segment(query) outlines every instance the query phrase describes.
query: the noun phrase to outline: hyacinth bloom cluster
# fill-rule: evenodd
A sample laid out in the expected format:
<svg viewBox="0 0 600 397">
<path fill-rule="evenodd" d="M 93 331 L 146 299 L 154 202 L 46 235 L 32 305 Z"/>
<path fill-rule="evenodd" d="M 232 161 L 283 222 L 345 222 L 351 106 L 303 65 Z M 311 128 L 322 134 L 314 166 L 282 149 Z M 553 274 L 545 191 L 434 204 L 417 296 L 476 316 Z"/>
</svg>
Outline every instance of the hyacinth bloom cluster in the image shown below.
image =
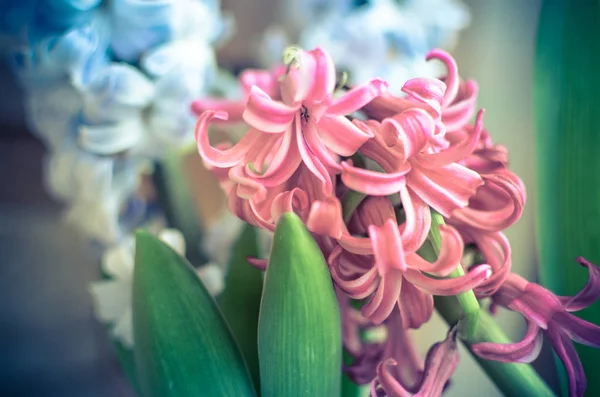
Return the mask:
<svg viewBox="0 0 600 397">
<path fill-rule="evenodd" d="M 218 101 L 209 98 L 196 101 L 193 106 L 199 117 L 196 129 L 197 147 L 206 165 L 214 172 L 228 195 L 229 210 L 244 221 L 267 230 L 273 230 L 281 214 L 290 210 L 300 216 L 318 243 L 328 263 L 342 312 L 344 347 L 354 360 L 343 369 L 358 384 L 370 383 L 373 396 L 439 395 L 458 363 L 455 327 L 444 341 L 432 347 L 425 360 L 417 354 L 407 333 L 430 320 L 434 307 L 433 296 L 451 296 L 472 290 L 478 299 L 490 298 L 494 304 L 521 313 L 530 326 L 523 340 L 515 344 L 477 343 L 472 348 L 481 358 L 505 362 L 532 362 L 540 351 L 541 333 L 545 333 L 569 373 L 571 395 L 583 395 L 586 380 L 571 341 L 597 346 L 600 341 L 600 328 L 569 314 L 593 303 L 600 295 L 599 268 L 582 260 L 591 272 L 589 284 L 575 297 L 559 297 L 511 272 L 511 246 L 502 231 L 520 218 L 526 198 L 522 181 L 507 168 L 507 149 L 493 142 L 483 124 L 483 111 L 476 108 L 477 83 L 460 79 L 454 58 L 440 50 L 431 50 L 426 59 L 442 61 L 447 71 L 445 78 L 417 78 L 406 81 L 399 97 L 390 93 L 386 82 L 376 78 L 351 87 L 337 85 L 334 62 L 320 47 L 310 51 L 291 48 L 284 53 L 284 66 L 270 70 L 244 70 L 239 79 L 246 98 L 241 101 Z M 227 124 L 246 125 L 247 131 L 238 143 L 211 145 L 208 128 L 211 124 L 223 129 Z M 387 328 L 387 339 L 372 341 L 360 336 L 373 327 Z M 424 259 L 423 250 L 433 246 L 438 258 L 432 261 Z M 269 261 L 250 257 L 252 264 L 264 268 Z M 475 251 L 481 260 L 467 262 L 469 251 Z M 434 245 L 436 232 L 440 240 Z"/>
<path fill-rule="evenodd" d="M 136 0 L 119 0 L 104 2 L 98 0 L 24 1 L 10 1 L 5 6 L 6 18 L 0 30 L 6 37 L 8 60 L 25 91 L 25 107 L 30 130 L 42 140 L 48 150 L 45 171 L 47 189 L 58 199 L 67 204 L 66 219 L 91 239 L 105 245 L 118 243 L 131 230 L 156 215 L 153 196 L 145 192 L 144 175 L 149 174 L 148 164 L 162 157 L 168 148 L 188 143 L 195 119 L 189 109 L 180 105 L 210 91 L 216 74 L 216 64 L 212 45 L 226 33 L 227 23 L 221 16 L 218 2 L 195 0 L 148 2 Z"/>
</svg>

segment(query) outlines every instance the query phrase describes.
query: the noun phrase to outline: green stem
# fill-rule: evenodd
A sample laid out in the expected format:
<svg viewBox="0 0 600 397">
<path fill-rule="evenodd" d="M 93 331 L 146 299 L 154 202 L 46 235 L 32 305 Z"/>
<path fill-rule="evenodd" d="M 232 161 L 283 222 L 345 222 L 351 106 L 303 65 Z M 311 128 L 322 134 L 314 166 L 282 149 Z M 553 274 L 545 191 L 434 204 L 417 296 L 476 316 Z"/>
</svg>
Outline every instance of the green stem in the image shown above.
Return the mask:
<svg viewBox="0 0 600 397">
<path fill-rule="evenodd" d="M 506 396 L 554 397 L 555 395 L 545 382 L 529 364 L 513 363 L 503 363 L 481 359 L 469 349 L 473 344 L 483 342 L 491 342 L 505 344 L 512 343 L 488 313 L 481 310 L 475 334 L 468 339 L 463 339 L 463 343 L 468 347 L 470 353 L 500 390 Z M 463 316 L 463 312 L 456 298 L 452 296 L 447 297 L 437 296 L 434 299 L 436 309 L 449 325 L 456 324 Z"/>
<path fill-rule="evenodd" d="M 457 295 L 456 298 L 462 310 L 462 318 L 459 324 L 459 332 L 463 338 L 469 339 L 474 336 L 476 331 L 480 312 L 480 307 L 477 299 L 472 290 L 470 290 Z M 432 220 L 430 232 L 428 237 L 436 258 L 439 254 L 441 245 L 441 236 L 439 230 L 439 226 L 445 224 L 443 217 L 439 213 L 432 211 Z M 460 263 L 455 270 L 449 276 L 449 278 L 456 278 L 465 275 L 465 271 Z"/>
<path fill-rule="evenodd" d="M 554 396 L 553 392 L 530 365 L 517 363 L 502 363 L 494 361 L 483 360 L 473 353 L 470 348 L 474 343 L 487 342 L 505 344 L 512 343 L 488 313 L 479 310 L 479 304 L 472 290 L 456 296 L 434 296 L 435 308 L 449 325 L 453 325 L 458 322 L 462 341 L 468 347 L 471 354 L 500 390 L 507 396 Z M 432 213 L 432 224 L 429 239 L 419 250 L 419 254 L 428 260 L 435 260 L 439 254 L 441 243 L 441 238 L 438 227 L 444 223 L 443 217 L 436 213 Z M 464 275 L 464 270 L 460 264 L 450 277 L 456 277 Z"/>
</svg>

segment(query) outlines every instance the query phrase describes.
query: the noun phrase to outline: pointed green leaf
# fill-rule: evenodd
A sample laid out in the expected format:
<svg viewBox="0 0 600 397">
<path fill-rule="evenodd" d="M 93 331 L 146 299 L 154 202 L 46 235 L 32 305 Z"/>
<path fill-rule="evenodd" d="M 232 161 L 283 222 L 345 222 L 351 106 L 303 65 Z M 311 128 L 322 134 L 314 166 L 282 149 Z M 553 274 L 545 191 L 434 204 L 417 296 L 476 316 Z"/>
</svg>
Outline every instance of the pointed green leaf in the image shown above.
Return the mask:
<svg viewBox="0 0 600 397">
<path fill-rule="evenodd" d="M 139 393 L 140 389 L 135 365 L 135 360 L 134 353 L 132 349 L 124 346 L 123 344 L 118 341 L 112 341 L 114 350 L 117 356 L 119 362 L 123 371 L 130 382 L 134 390 Z"/>
<path fill-rule="evenodd" d="M 249 225 L 245 225 L 240 236 L 232 248 L 224 290 L 217 300 L 221 309 L 244 356 L 256 388 L 260 389 L 260 383 L 257 342 L 259 310 L 263 283 L 263 277 L 262 272 L 248 263 L 246 257 L 259 257 L 259 252 L 256 229 Z"/>
<path fill-rule="evenodd" d="M 260 365 L 262 397 L 340 396 L 342 356 L 341 325 L 339 308 L 326 262 L 318 246 L 300 219 L 294 213 L 285 213 L 277 225 L 266 275 L 260 311 L 258 344 Z"/>
<path fill-rule="evenodd" d="M 589 273 L 575 262 L 576 256 L 582 256 L 594 263 L 600 263 L 600 229 L 597 224 L 600 219 L 600 184 L 596 182 L 600 167 L 600 134 L 598 130 L 598 110 L 600 106 L 600 75 L 597 68 L 600 63 L 600 1 L 547 0 L 543 4 L 540 15 L 535 67 L 534 94 L 536 130 L 536 162 L 537 194 L 536 211 L 540 280 L 543 285 L 559 295 L 574 295 L 584 286 Z M 600 379 L 597 375 L 597 364 L 600 359 L 600 349 L 576 344 L 587 378 L 587 395 L 600 395 Z M 575 314 L 595 324 L 600 324 L 600 305 L 594 305 Z"/>
<path fill-rule="evenodd" d="M 256 396 L 255 391 L 243 358 L 216 304 L 199 279 L 190 264 L 157 238 L 144 231 L 138 231 L 136 235 L 136 254 L 133 291 L 133 318 L 135 341 L 135 358 L 139 381 L 144 397 L 243 396 Z"/>
</svg>

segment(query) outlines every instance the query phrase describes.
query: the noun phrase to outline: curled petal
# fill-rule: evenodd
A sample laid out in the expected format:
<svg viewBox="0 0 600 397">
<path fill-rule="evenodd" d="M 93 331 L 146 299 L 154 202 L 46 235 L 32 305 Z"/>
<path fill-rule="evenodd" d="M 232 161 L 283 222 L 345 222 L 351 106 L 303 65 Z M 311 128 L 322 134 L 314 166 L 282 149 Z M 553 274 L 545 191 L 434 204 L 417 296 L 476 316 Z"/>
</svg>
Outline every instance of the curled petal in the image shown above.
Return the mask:
<svg viewBox="0 0 600 397">
<path fill-rule="evenodd" d="M 348 162 L 342 162 L 342 181 L 349 188 L 365 194 L 376 196 L 384 196 L 397 193 L 403 188 L 406 182 L 405 176 L 410 170 L 410 166 L 407 162 L 405 167 L 397 172 L 393 173 L 384 173 L 366 170 L 354 167 Z"/>
<path fill-rule="evenodd" d="M 441 61 L 446 65 L 447 71 L 447 75 L 445 79 L 446 89 L 443 100 L 443 105 L 447 106 L 454 101 L 458 93 L 460 82 L 457 65 L 453 57 L 445 51 L 439 49 L 435 49 L 427 53 L 426 60 L 437 59 Z"/>
<path fill-rule="evenodd" d="M 427 276 L 417 271 L 410 269 L 406 271 L 404 275 L 407 280 L 423 291 L 432 295 L 447 296 L 457 295 L 472 289 L 491 276 L 491 268 L 487 265 L 479 265 L 470 270 L 469 272 L 462 276 L 454 278 L 440 279 L 435 279 Z"/>
<path fill-rule="evenodd" d="M 341 116 L 333 116 L 325 114 L 318 122 L 318 133 L 325 146 L 335 153 L 344 156 L 351 156 L 368 140 L 374 136 L 370 130 L 364 130 L 358 127 L 345 117 Z"/>
<path fill-rule="evenodd" d="M 298 112 L 294 125 L 297 146 L 303 162 L 307 169 L 321 182 L 322 188 L 322 194 L 326 197 L 330 197 L 333 190 L 332 181 L 328 171 L 318 157 L 313 154 L 307 146 L 306 142 L 302 133 L 301 123 L 302 123 L 300 114 Z"/>
<path fill-rule="evenodd" d="M 473 344 L 471 348 L 474 353 L 481 358 L 495 361 L 508 363 L 512 362 L 523 363 L 530 363 L 537 358 L 541 350 L 543 343 L 543 335 L 539 327 L 533 321 L 527 321 L 528 327 L 525 335 L 522 340 L 516 343 L 504 344 L 488 342 L 477 343 Z"/>
<path fill-rule="evenodd" d="M 475 243 L 485 259 L 486 263 L 490 265 L 492 270 L 492 276 L 474 289 L 475 294 L 478 298 L 482 298 L 493 295 L 502 285 L 509 275 L 511 267 L 511 249 L 510 244 L 506 236 L 499 232 L 490 234 L 488 233 L 473 233 Z"/>
<path fill-rule="evenodd" d="M 456 131 L 464 127 L 470 120 L 475 110 L 478 90 L 477 84 L 470 80 L 465 83 L 461 84 L 461 88 L 459 92 L 459 97 L 456 98 L 454 103 L 451 104 L 444 109 L 442 116 L 442 121 L 448 133 Z"/>
<path fill-rule="evenodd" d="M 192 112 L 199 116 L 203 114 L 206 111 L 222 111 L 228 113 L 228 118 L 222 119 L 218 118 L 214 121 L 229 122 L 237 122 L 242 121 L 242 115 L 246 105 L 240 101 L 235 101 L 220 99 L 207 98 L 194 101 L 191 105 Z"/>
<path fill-rule="evenodd" d="M 303 130 L 305 141 L 310 150 L 317 158 L 321 163 L 334 173 L 338 174 L 341 170 L 341 166 L 338 163 L 339 159 L 337 155 L 331 151 L 326 147 L 317 130 L 315 123 L 310 120 L 303 125 Z"/>
<path fill-rule="evenodd" d="M 361 314 L 368 318 L 375 324 L 381 324 L 392 312 L 400 296 L 403 278 L 402 273 L 394 269 L 385 274 L 381 279 L 376 291 L 369 302 L 361 308 Z"/>
<path fill-rule="evenodd" d="M 260 139 L 260 135 L 257 131 L 252 129 L 246 134 L 242 138 L 236 145 L 226 150 L 221 150 L 211 147 L 208 134 L 208 124 L 214 119 L 227 120 L 228 116 L 227 113 L 220 111 L 205 111 L 199 118 L 195 130 L 195 138 L 197 142 L 198 150 L 205 163 L 213 167 L 222 168 L 227 168 L 235 166 L 242 161 L 246 153 L 253 145 L 261 143 Z"/>
<path fill-rule="evenodd" d="M 403 92 L 416 99 L 423 102 L 435 111 L 435 115 L 439 116 L 442 112 L 441 108 L 444 95 L 446 91 L 446 84 L 438 79 L 428 78 L 415 78 L 407 81 L 402 88 L 402 92 Z"/>
<path fill-rule="evenodd" d="M 452 214 L 452 218 L 457 221 L 477 229 L 492 232 L 500 231 L 515 223 L 521 217 L 526 198 L 522 183 L 517 176 L 507 171 L 507 172 L 485 175 L 481 175 L 486 185 L 472 199 L 481 203 L 476 204 L 470 203 L 468 207 L 456 211 Z"/>
<path fill-rule="evenodd" d="M 315 102 L 320 102 L 330 97 L 333 93 L 336 82 L 336 77 L 335 66 L 330 56 L 320 48 L 318 47 L 308 53 L 314 57 L 316 64 L 314 80 L 314 84 L 307 99 L 311 100 Z"/>
<path fill-rule="evenodd" d="M 468 157 L 473 151 L 479 141 L 480 136 L 483 129 L 483 110 L 480 110 L 477 115 L 476 122 L 474 128 L 468 133 L 464 139 L 457 143 L 452 145 L 447 149 L 436 153 L 428 154 L 422 154 L 420 157 L 420 164 L 428 168 L 435 168 L 444 166 L 456 162 L 458 162 Z"/>
<path fill-rule="evenodd" d="M 387 219 L 395 219 L 394 209 L 391 202 L 387 197 L 381 196 L 369 196 L 361 203 L 357 210 L 356 215 L 363 229 L 366 230 L 372 225 L 382 227 Z"/>
<path fill-rule="evenodd" d="M 453 327 L 449 332 L 445 340 L 437 343 L 429 350 L 425 363 L 424 375 L 418 391 L 414 396 L 425 397 L 431 397 L 440 396 L 447 382 L 458 366 L 459 360 L 459 355 L 456 340 L 457 332 L 457 328 Z M 407 397 L 412 395 L 394 377 L 390 368 L 398 365 L 395 359 L 389 359 L 380 363 L 377 368 L 377 379 L 373 382 L 371 390 L 372 396 L 377 396 L 377 382 L 382 387 L 388 397 Z"/>
<path fill-rule="evenodd" d="M 587 267 L 589 271 L 589 277 L 588 281 L 582 290 L 573 297 L 559 297 L 564 306 L 567 311 L 579 311 L 589 306 L 600 298 L 600 268 L 580 256 L 576 259 L 581 265 Z"/>
<path fill-rule="evenodd" d="M 408 282 L 403 285 L 398 303 L 402 320 L 402 325 L 406 328 L 418 329 L 431 318 L 433 311 L 434 304 L 432 295 L 427 294 L 421 291 Z"/>
<path fill-rule="evenodd" d="M 375 377 L 377 364 L 381 361 L 383 353 L 382 343 L 365 343 L 360 352 L 354 359 L 350 365 L 344 366 L 343 370 L 353 382 L 359 385 L 369 384 Z"/>
<path fill-rule="evenodd" d="M 400 190 L 400 196 L 405 214 L 406 220 L 400 227 L 400 231 L 404 246 L 405 252 L 415 252 L 422 246 L 428 235 L 431 223 L 431 214 L 430 207 L 422 200 L 408 187 L 405 187 Z"/>
<path fill-rule="evenodd" d="M 243 119 L 251 126 L 263 132 L 270 133 L 279 133 L 285 130 L 293 121 L 298 109 L 273 100 L 266 93 L 256 86 L 253 86 L 250 93 L 246 107 L 243 113 Z"/>
<path fill-rule="evenodd" d="M 298 213 L 301 219 L 305 219 L 303 215 L 309 207 L 308 197 L 302 189 L 294 188 L 295 189 L 278 194 L 273 201 L 271 208 L 271 215 L 274 223 L 277 223 L 282 214 L 288 212 L 293 212 Z"/>
<path fill-rule="evenodd" d="M 578 343 L 597 348 L 600 348 L 600 326 L 588 322 L 572 314 L 564 312 L 559 312 L 554 315 L 553 320 L 560 325 L 562 331 L 574 341 Z"/>
<path fill-rule="evenodd" d="M 402 242 L 400 238 L 398 227 L 394 219 L 387 219 L 383 226 L 379 227 L 374 225 L 369 226 L 368 231 L 373 245 L 373 249 L 376 263 L 380 276 L 384 277 L 388 273 L 394 270 L 403 272 L 407 269 Z"/>
<path fill-rule="evenodd" d="M 347 294 L 354 299 L 364 299 L 373 293 L 379 285 L 380 278 L 377 272 L 377 268 L 373 266 L 365 272 L 363 269 L 358 269 L 353 265 L 357 265 L 351 262 L 352 258 L 347 256 L 340 247 L 336 247 L 328 259 L 330 271 L 334 282 Z"/>
<path fill-rule="evenodd" d="M 243 90 L 247 94 L 251 93 L 252 86 L 256 86 L 270 95 L 276 95 L 278 92 L 278 79 L 285 71 L 285 67 L 278 67 L 272 70 L 267 70 L 247 69 L 240 73 L 239 80 Z"/>
<path fill-rule="evenodd" d="M 573 344 L 573 343 L 568 336 L 561 333 L 555 329 L 548 329 L 547 336 L 554 350 L 560 359 L 567 373 L 569 381 L 569 396 L 574 397 L 584 397 L 587 386 L 587 382 L 582 364 Z"/>
<path fill-rule="evenodd" d="M 309 230 L 315 233 L 329 236 L 337 239 L 348 233 L 344 224 L 342 217 L 342 211 L 341 204 L 337 198 L 333 197 L 330 197 L 321 201 L 316 201 L 312 204 L 306 225 Z"/>
<path fill-rule="evenodd" d="M 381 125 L 383 136 L 386 142 L 390 146 L 399 141 L 402 145 L 404 153 L 404 158 L 407 159 L 417 154 L 423 150 L 433 137 L 435 130 L 435 122 L 431 116 L 424 110 L 416 108 L 411 108 L 393 117 L 384 120 Z"/>
<path fill-rule="evenodd" d="M 463 255 L 463 251 L 464 247 L 462 238 L 456 229 L 450 226 L 444 225 L 440 225 L 439 230 L 441 237 L 441 242 L 440 252 L 437 259 L 434 263 L 430 263 L 416 254 L 410 254 L 407 258 L 410 268 L 422 272 L 434 274 L 434 275 L 444 277 L 451 273 L 459 265 Z"/>
<path fill-rule="evenodd" d="M 433 208 L 439 212 L 445 217 L 449 218 L 451 213 L 458 208 L 463 208 L 467 206 L 469 202 L 469 198 L 476 194 L 477 188 L 483 184 L 483 180 L 477 173 L 466 168 L 458 164 L 451 164 L 437 169 L 428 169 L 421 167 L 413 167 L 410 173 L 406 176 L 407 184 L 417 195 Z"/>
<path fill-rule="evenodd" d="M 342 116 L 350 114 L 360 109 L 387 90 L 388 86 L 388 83 L 380 79 L 374 79 L 366 83 L 356 86 L 348 91 L 338 98 L 334 99 L 327 111 L 327 114 L 334 116 Z"/>
<path fill-rule="evenodd" d="M 281 137 L 273 137 L 276 141 L 274 146 L 277 148 L 274 155 L 269 163 L 266 171 L 262 174 L 254 171 L 249 163 L 246 166 L 246 173 L 260 182 L 267 187 L 272 187 L 280 185 L 288 181 L 297 169 L 302 161 L 299 151 L 294 138 L 294 133 L 290 128 L 283 133 Z M 261 141 L 270 152 L 273 152 L 273 147 L 268 145 L 267 141 L 270 137 L 262 136 Z M 259 166 L 263 161 L 262 156 L 257 156 L 257 162 Z M 251 157 L 248 154 L 247 158 Z"/>
</svg>

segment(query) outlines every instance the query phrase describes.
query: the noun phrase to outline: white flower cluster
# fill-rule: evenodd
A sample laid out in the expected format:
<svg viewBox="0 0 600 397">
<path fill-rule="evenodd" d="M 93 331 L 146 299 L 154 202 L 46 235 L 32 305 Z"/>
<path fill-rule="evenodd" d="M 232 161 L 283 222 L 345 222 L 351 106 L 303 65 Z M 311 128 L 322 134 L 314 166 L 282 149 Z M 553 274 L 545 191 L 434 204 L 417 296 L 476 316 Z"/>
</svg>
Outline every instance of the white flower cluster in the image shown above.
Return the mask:
<svg viewBox="0 0 600 397">
<path fill-rule="evenodd" d="M 372 0 L 368 1 L 346 0 L 325 1 L 321 0 L 287 0 L 282 25 L 269 27 L 261 46 L 263 62 L 269 65 L 279 60 L 283 49 L 288 44 L 297 43 L 304 48 L 322 47 L 331 55 L 339 69 L 348 72 L 349 82 L 354 84 L 378 76 L 389 82 L 391 91 L 398 92 L 406 80 L 419 76 L 436 76 L 440 66 L 425 60 L 425 55 L 432 49 L 440 47 L 450 51 L 455 44 L 458 32 L 469 24 L 470 17 L 467 8 L 458 0 Z"/>
</svg>

